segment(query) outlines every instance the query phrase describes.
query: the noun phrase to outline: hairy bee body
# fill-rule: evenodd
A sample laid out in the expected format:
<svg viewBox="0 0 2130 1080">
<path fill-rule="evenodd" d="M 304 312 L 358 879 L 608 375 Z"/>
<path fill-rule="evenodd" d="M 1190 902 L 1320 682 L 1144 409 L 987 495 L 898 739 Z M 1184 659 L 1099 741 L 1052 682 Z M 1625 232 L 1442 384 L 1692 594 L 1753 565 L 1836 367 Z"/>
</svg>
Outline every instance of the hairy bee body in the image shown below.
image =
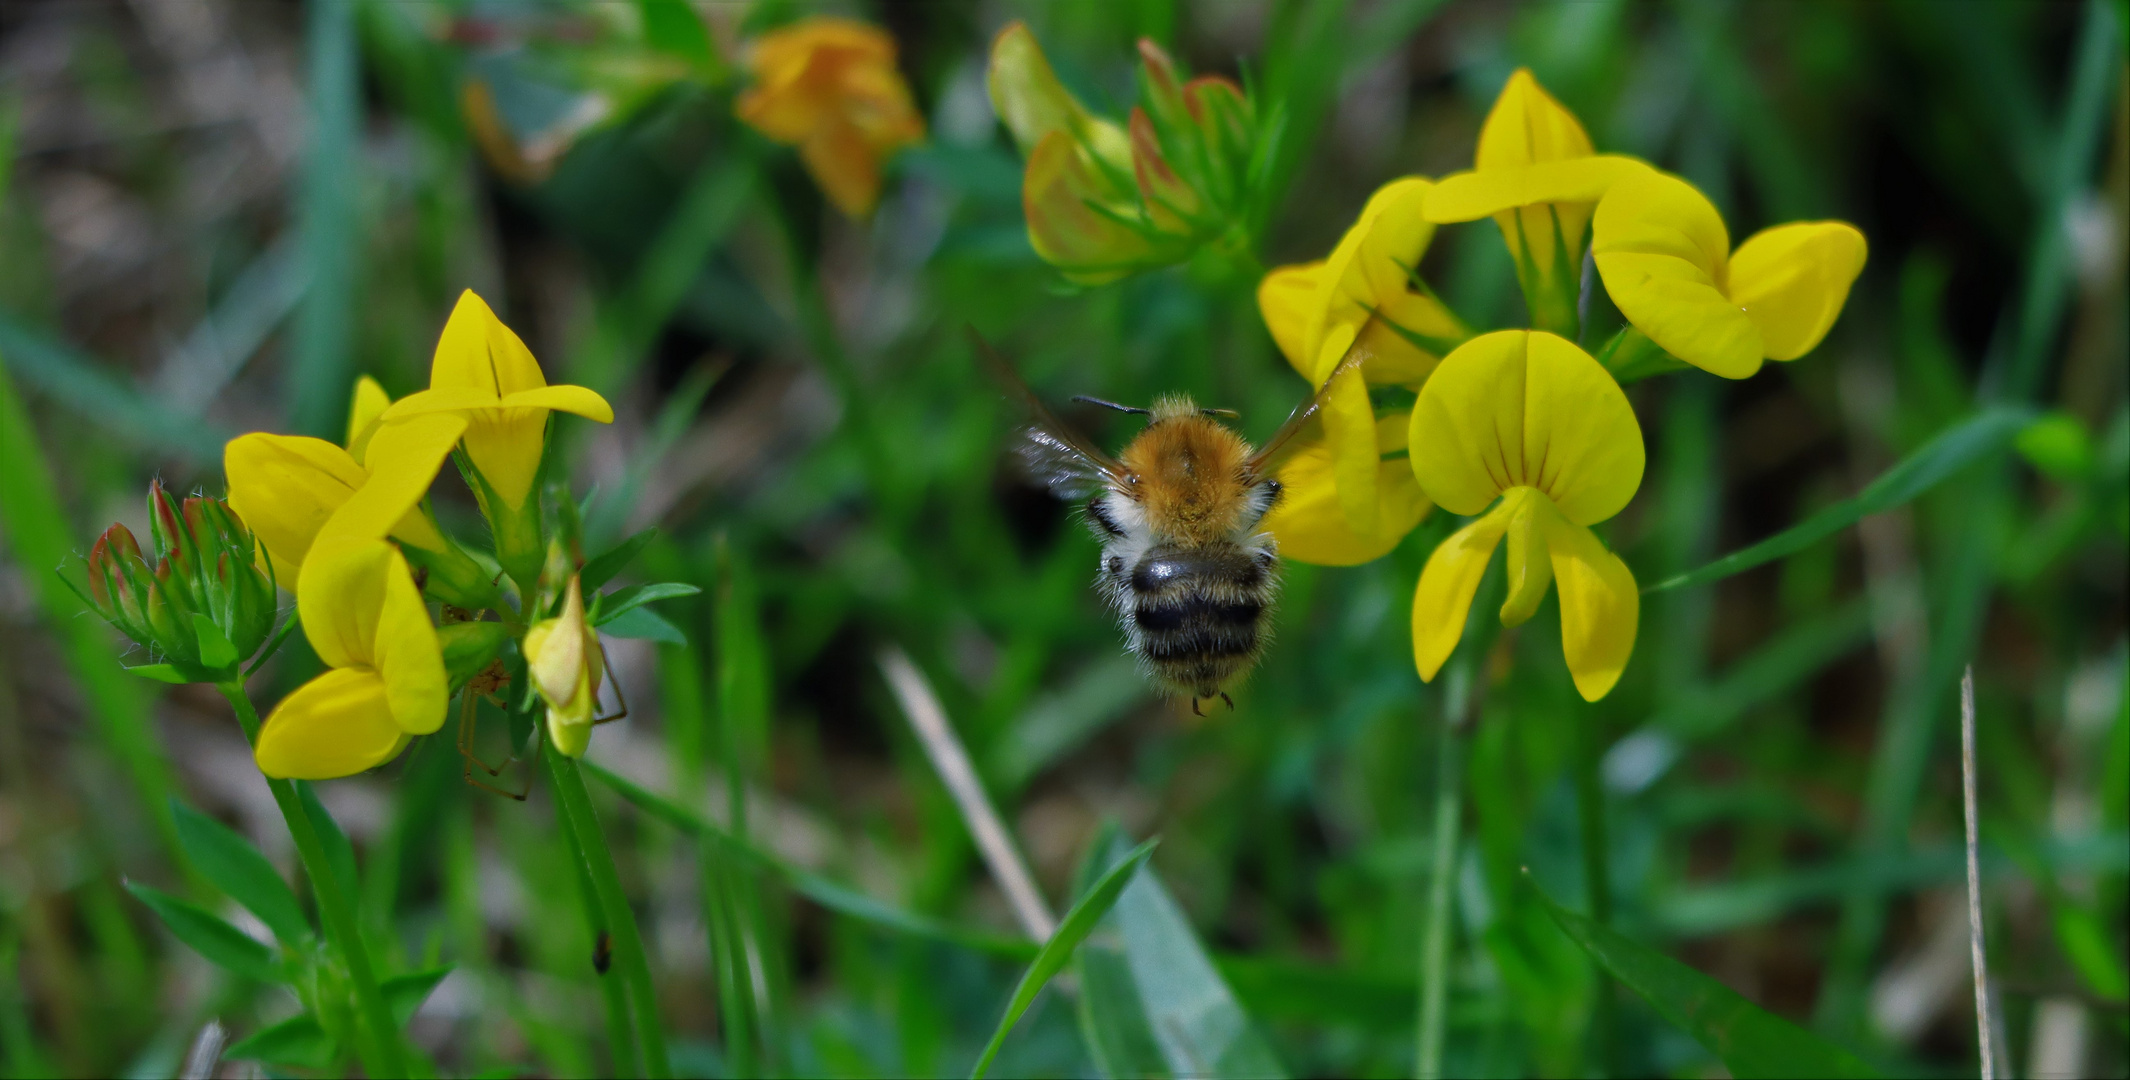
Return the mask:
<svg viewBox="0 0 2130 1080">
<path fill-rule="evenodd" d="M 1118 616 L 1128 650 L 1142 660 L 1152 680 L 1196 700 L 1215 697 L 1255 665 L 1267 637 L 1264 627 L 1278 595 L 1277 543 L 1257 526 L 1279 497 L 1279 483 L 1252 469 L 1250 447 L 1230 429 L 1203 414 L 1185 398 L 1157 403 L 1149 427 L 1119 455 L 1124 470 L 1086 503 L 1088 523 L 1103 545 L 1098 587 Z"/>
</svg>

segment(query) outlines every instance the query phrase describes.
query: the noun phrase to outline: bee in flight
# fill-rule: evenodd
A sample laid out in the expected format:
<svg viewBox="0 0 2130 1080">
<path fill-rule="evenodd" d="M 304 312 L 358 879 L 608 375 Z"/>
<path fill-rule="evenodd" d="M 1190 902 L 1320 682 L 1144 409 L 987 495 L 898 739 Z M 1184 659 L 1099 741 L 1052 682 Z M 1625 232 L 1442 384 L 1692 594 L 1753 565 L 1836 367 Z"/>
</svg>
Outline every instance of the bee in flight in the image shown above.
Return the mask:
<svg viewBox="0 0 2130 1080">
<path fill-rule="evenodd" d="M 1296 434 L 1317 414 L 1321 395 L 1303 403 L 1259 450 L 1220 420 L 1235 413 L 1199 408 L 1186 396 L 1166 396 L 1146 410 L 1084 397 L 1074 399 L 1149 418 L 1146 428 L 1113 457 L 1056 419 L 1006 362 L 972 329 L 968 332 L 978 356 L 1019 399 L 1032 418 L 1017 449 L 1036 476 L 1061 498 L 1084 502 L 1087 523 L 1103 546 L 1097 587 L 1118 616 L 1128 651 L 1139 658 L 1151 680 L 1191 699 L 1193 711 L 1201 714 L 1200 702 L 1217 697 L 1234 706 L 1224 689 L 1251 670 L 1262 652 L 1279 586 L 1277 540 L 1258 526 L 1282 495 L 1274 470 Z"/>
</svg>

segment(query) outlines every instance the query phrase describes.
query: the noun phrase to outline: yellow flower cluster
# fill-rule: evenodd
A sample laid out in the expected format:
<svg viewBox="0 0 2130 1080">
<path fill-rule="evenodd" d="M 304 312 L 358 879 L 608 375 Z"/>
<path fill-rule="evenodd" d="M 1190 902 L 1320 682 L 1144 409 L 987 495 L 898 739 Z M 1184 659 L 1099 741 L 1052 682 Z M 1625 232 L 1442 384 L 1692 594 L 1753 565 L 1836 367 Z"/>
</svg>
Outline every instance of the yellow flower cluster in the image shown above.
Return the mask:
<svg viewBox="0 0 2130 1080">
<path fill-rule="evenodd" d="M 446 661 L 467 657 L 476 669 L 492 658 L 508 626 L 500 622 L 456 621 L 434 626 L 424 592 L 455 608 L 505 610 L 492 576 L 440 531 L 422 501 L 446 458 L 461 446 L 470 464 L 468 477 L 496 534 L 499 559 L 508 570 L 529 556 L 510 547 L 538 510 L 532 497 L 553 410 L 611 423 L 612 410 L 600 395 L 578 386 L 549 386 L 531 352 L 470 290 L 462 295 L 439 340 L 428 389 L 394 403 L 367 378 L 356 389 L 345 447 L 308 437 L 253 433 L 233 440 L 224 451 L 230 503 L 255 532 L 282 585 L 293 585 L 305 636 L 329 669 L 282 700 L 267 717 L 254 749 L 259 768 L 271 777 L 319 779 L 349 775 L 391 760 L 411 738 L 440 728 L 454 681 L 471 674 Z M 512 572 L 523 588 L 533 578 Z"/>
<path fill-rule="evenodd" d="M 832 203 L 846 215 L 855 218 L 869 214 L 879 199 L 882 162 L 901 147 L 923 141 L 925 126 L 897 69 L 894 41 L 878 28 L 849 19 L 817 15 L 772 32 L 753 42 L 746 60 L 755 81 L 734 106 L 740 119 L 775 141 L 798 146 L 802 162 Z"/>
<path fill-rule="evenodd" d="M 1513 74 L 1484 122 L 1472 169 L 1441 180 L 1405 177 L 1380 188 L 1326 260 L 1272 270 L 1258 288 L 1260 311 L 1283 356 L 1320 391 L 1323 434 L 1281 468 L 1285 497 L 1265 522 L 1290 558 L 1333 566 L 1365 562 L 1387 553 L 1436 506 L 1476 519 L 1439 544 L 1421 575 L 1411 612 L 1416 666 L 1431 681 L 1455 648 L 1488 560 L 1505 538 L 1508 596 L 1499 613 L 1505 627 L 1530 619 L 1552 586 L 1559 588 L 1565 660 L 1580 694 L 1593 702 L 1612 690 L 1631 655 L 1640 611 L 1633 573 L 1589 528 L 1625 509 L 1639 486 L 1645 457 L 1640 427 L 1613 372 L 1574 343 L 1586 246 L 1608 296 L 1630 325 L 1620 336 L 1728 379 L 1750 376 L 1765 359 L 1792 360 L 1813 349 L 1831 328 L 1866 257 L 1864 236 L 1845 222 L 1801 222 L 1766 229 L 1733 250 L 1713 204 L 1687 182 L 1630 157 L 1598 154 L 1579 121 L 1522 69 Z M 1473 335 L 1418 276 L 1436 225 L 1494 219 L 1514 260 L 1534 328 Z M 1415 390 L 1411 407 L 1377 410 L 1370 386 Z"/>
</svg>

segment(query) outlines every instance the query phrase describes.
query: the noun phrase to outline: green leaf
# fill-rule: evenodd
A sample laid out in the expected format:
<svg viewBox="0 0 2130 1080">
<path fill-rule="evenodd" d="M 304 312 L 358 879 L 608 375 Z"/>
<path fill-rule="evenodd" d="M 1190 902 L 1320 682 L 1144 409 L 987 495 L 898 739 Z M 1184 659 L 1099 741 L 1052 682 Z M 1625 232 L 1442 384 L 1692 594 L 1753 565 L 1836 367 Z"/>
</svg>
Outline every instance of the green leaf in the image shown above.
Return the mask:
<svg viewBox="0 0 2130 1080">
<path fill-rule="evenodd" d="M 260 1062 L 287 1067 L 326 1070 L 338 1063 L 341 1053 L 337 1041 L 325 1031 L 311 1013 L 305 1012 L 260 1030 L 229 1046 L 222 1056 L 228 1060 Z"/>
<path fill-rule="evenodd" d="M 2017 437 L 2014 444 L 2018 452 L 2039 471 L 2057 481 L 2067 483 L 2083 479 L 2091 473 L 2097 457 L 2093 438 L 2078 417 L 2064 411 L 2057 411 L 2041 418 L 2025 428 Z"/>
<path fill-rule="evenodd" d="M 397 1023 L 403 1027 L 410 1022 L 428 996 L 453 970 L 451 964 L 419 971 L 392 976 L 380 981 L 379 990 Z"/>
<path fill-rule="evenodd" d="M 153 910 L 174 936 L 205 958 L 233 973 L 262 982 L 278 982 L 283 978 L 272 952 L 219 917 L 192 903 L 147 886 L 128 881 L 124 887 Z"/>
<path fill-rule="evenodd" d="M 1154 1036 L 1118 936 L 1114 932 L 1095 935 L 1081 945 L 1073 965 L 1079 982 L 1078 1019 L 1087 1050 L 1101 1076 L 1162 1078 L 1171 1075 L 1159 1042 Z M 1085 894 L 1103 871 L 1122 834 L 1115 821 L 1106 821 L 1097 832 L 1075 877 L 1074 893 Z M 1400 1020 L 1410 1024 L 1410 1008 Z"/>
<path fill-rule="evenodd" d="M 707 71 L 715 71 L 721 66 L 707 31 L 700 18 L 685 0 L 637 0 L 637 7 L 641 16 L 646 41 L 654 50 L 678 56 Z"/>
<path fill-rule="evenodd" d="M 174 799 L 171 804 L 180 841 L 190 862 L 213 884 L 260 919 L 284 945 L 292 945 L 306 938 L 311 930 L 295 894 L 270 862 L 249 842 L 226 825 Z"/>
<path fill-rule="evenodd" d="M 1944 431 L 1868 485 L 1859 495 L 1826 507 L 1790 529 L 1691 571 L 1644 588 L 1645 594 L 1709 583 L 1797 552 L 1871 514 L 1883 512 L 1906 503 L 1970 465 L 2010 443 L 2033 418 L 2031 409 L 1996 405 Z"/>
<path fill-rule="evenodd" d="M 659 532 L 655 526 L 640 531 L 625 539 L 614 547 L 588 561 L 579 572 L 581 589 L 586 593 L 595 592 L 625 568 Z"/>
<path fill-rule="evenodd" d="M 684 633 L 670 622 L 648 608 L 636 607 L 604 624 L 600 630 L 613 637 L 649 639 L 684 646 L 689 643 Z"/>
<path fill-rule="evenodd" d="M 192 619 L 199 648 L 202 665 L 207 668 L 217 670 L 225 669 L 236 663 L 239 658 L 235 647 L 221 629 L 205 616 L 194 612 Z"/>
<path fill-rule="evenodd" d="M 973 1069 L 972 1080 L 985 1074 L 1009 1033 L 1049 980 L 1069 962 L 1080 943 L 1103 920 L 1159 842 L 1152 838 L 1131 851 L 1099 879 L 1066 914 L 1024 974 L 990 1040 Z"/>
<path fill-rule="evenodd" d="M 354 896 L 359 883 L 357 865 L 352 844 L 320 800 L 312 783 L 299 780 L 294 783 L 335 875 L 344 894 Z"/>
<path fill-rule="evenodd" d="M 123 669 L 128 673 L 155 681 L 179 685 L 202 681 L 212 681 L 211 678 L 194 678 L 195 674 L 201 674 L 187 667 L 171 663 L 128 666 Z"/>
<path fill-rule="evenodd" d="M 1151 1029 L 1171 1072 L 1176 1075 L 1286 1077 L 1286 1069 L 1257 1031 L 1193 931 L 1186 917 L 1151 870 L 1137 876 L 1117 901 L 1109 920 L 1122 938 L 1124 955 Z M 1126 841 L 1120 834 L 1111 843 L 1111 860 Z"/>
<path fill-rule="evenodd" d="M 594 619 L 594 625 L 603 626 L 646 604 L 667 599 L 696 595 L 703 591 L 697 586 L 685 583 L 669 582 L 633 586 L 599 597 L 599 610 Z"/>
<path fill-rule="evenodd" d="M 1534 887 L 1532 891 L 1561 929 L 1610 973 L 1649 1002 L 1665 1018 L 1688 1033 L 1722 1061 L 1733 1076 L 1740 1078 L 1826 1077 L 1867 1078 L 1882 1075 L 1852 1053 L 1799 1026 L 1766 1011 L 1709 976 L 1576 913 L 1563 909 Z"/>
</svg>

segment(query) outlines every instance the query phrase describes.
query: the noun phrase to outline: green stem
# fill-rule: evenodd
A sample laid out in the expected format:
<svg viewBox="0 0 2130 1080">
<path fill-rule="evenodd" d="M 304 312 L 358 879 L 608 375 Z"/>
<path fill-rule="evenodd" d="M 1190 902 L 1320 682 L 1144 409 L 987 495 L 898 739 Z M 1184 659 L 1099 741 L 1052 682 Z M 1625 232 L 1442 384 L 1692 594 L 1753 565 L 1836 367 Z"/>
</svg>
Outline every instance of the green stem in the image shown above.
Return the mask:
<svg viewBox="0 0 2130 1080">
<path fill-rule="evenodd" d="M 643 1076 L 628 1007 L 628 997 L 621 978 L 610 978 L 611 968 L 599 970 L 596 959 L 594 965 L 604 1002 L 613 1074 L 617 1076 Z M 575 869 L 587 920 L 591 927 L 596 957 L 600 948 L 599 939 L 611 931 L 574 829 L 566 827 L 560 830 L 567 853 Z"/>
<path fill-rule="evenodd" d="M 1595 727 L 1597 718 L 1588 715 L 1573 719 L 1579 735 L 1575 782 L 1581 830 L 1586 899 L 1591 918 L 1601 926 L 1611 925 L 1611 880 L 1600 766 L 1603 741 Z M 1592 1023 L 1593 1054 L 1603 1075 L 1618 1076 L 1615 1038 L 1616 991 L 1612 980 L 1600 971 Z"/>
<path fill-rule="evenodd" d="M 634 915 L 624 896 L 612 854 L 601 832 L 576 761 L 546 746 L 539 755 L 547 768 L 561 808 L 581 850 L 582 863 L 588 869 L 612 939 L 615 959 L 627 984 L 646 1076 L 658 1080 L 672 1076 L 658 1016 L 647 958 Z"/>
<path fill-rule="evenodd" d="M 409 1076 L 396 1024 L 382 995 L 359 930 L 354 911 L 343 894 L 314 825 L 289 780 L 268 778 L 268 785 L 288 827 L 313 890 L 317 907 L 331 944 L 336 948 L 349 974 L 362 1023 L 370 1029 L 369 1052 L 360 1054 L 365 1071 L 372 1076 Z M 249 741 L 256 743 L 261 722 L 240 681 L 216 684 L 232 707 Z"/>
<path fill-rule="evenodd" d="M 1444 1037 L 1451 921 L 1454 915 L 1452 881 L 1457 861 L 1462 798 L 1463 740 L 1458 730 L 1457 717 L 1445 708 L 1438 725 L 1437 756 L 1437 788 L 1432 842 L 1433 850 L 1420 974 L 1421 998 L 1420 1003 L 1416 1076 L 1423 1080 L 1435 1080 L 1443 1075 L 1441 1064 Z"/>
</svg>

